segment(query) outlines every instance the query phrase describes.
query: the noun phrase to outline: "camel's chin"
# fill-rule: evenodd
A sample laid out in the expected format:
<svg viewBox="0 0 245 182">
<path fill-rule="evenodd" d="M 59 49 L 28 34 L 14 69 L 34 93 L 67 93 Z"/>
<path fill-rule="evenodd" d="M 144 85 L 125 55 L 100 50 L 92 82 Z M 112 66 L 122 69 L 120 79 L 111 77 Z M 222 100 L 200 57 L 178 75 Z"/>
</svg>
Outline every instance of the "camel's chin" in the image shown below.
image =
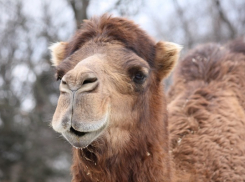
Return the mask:
<svg viewBox="0 0 245 182">
<path fill-rule="evenodd" d="M 95 131 L 87 132 L 75 132 L 72 130 L 71 129 L 63 133 L 62 134 L 71 145 L 77 148 L 85 148 L 89 145 L 101 135 L 104 131 L 106 127 L 106 125 L 103 125 L 101 128 Z"/>
</svg>

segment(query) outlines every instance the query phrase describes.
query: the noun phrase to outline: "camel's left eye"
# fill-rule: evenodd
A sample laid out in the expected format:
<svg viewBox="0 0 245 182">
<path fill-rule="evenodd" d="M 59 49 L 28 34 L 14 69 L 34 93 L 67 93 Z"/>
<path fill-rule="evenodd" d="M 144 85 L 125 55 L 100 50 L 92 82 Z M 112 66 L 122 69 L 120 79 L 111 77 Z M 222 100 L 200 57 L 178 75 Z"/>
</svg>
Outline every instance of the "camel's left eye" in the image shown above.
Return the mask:
<svg viewBox="0 0 245 182">
<path fill-rule="evenodd" d="M 144 82 L 146 78 L 145 74 L 139 71 L 140 72 L 136 72 L 133 78 L 133 81 L 138 84 L 140 84 L 144 83 Z"/>
</svg>

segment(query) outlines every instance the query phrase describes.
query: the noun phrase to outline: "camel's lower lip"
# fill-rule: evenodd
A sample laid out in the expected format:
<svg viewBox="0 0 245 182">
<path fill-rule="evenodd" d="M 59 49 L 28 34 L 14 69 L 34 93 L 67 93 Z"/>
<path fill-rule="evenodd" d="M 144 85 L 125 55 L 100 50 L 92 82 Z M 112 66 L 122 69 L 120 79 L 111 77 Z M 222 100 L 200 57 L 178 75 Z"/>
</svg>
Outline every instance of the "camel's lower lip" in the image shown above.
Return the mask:
<svg viewBox="0 0 245 182">
<path fill-rule="evenodd" d="M 107 123 L 105 123 L 101 128 L 95 131 L 87 132 L 83 132 L 75 130 L 73 127 L 69 128 L 71 129 L 63 133 L 62 134 L 70 144 L 77 148 L 84 148 L 88 146 L 89 145 L 102 134 L 105 129 L 107 125 Z"/>
</svg>

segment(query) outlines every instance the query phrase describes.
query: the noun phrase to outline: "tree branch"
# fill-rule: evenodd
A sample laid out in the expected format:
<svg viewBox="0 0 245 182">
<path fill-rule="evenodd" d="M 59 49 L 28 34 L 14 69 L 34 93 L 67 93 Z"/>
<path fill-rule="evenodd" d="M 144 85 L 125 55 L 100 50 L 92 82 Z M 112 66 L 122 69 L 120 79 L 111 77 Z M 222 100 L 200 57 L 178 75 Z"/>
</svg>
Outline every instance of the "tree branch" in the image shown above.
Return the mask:
<svg viewBox="0 0 245 182">
<path fill-rule="evenodd" d="M 231 34 L 231 38 L 235 38 L 236 33 L 235 29 L 231 23 L 225 15 L 220 3 L 220 0 L 215 0 L 215 6 L 217 7 L 219 15 L 221 19 L 227 26 Z"/>
<path fill-rule="evenodd" d="M 71 6 L 72 10 L 73 10 L 76 22 L 77 29 L 78 28 L 79 28 L 83 20 L 88 18 L 87 15 L 87 9 L 89 5 L 90 0 L 68 0 L 68 2 Z"/>
<path fill-rule="evenodd" d="M 173 3 L 175 7 L 181 23 L 183 28 L 186 35 L 187 41 L 186 39 L 187 43 L 187 44 L 189 48 L 192 47 L 193 43 L 192 37 L 188 24 L 187 20 L 185 19 L 183 10 L 180 6 L 177 0 L 173 0 Z"/>
</svg>

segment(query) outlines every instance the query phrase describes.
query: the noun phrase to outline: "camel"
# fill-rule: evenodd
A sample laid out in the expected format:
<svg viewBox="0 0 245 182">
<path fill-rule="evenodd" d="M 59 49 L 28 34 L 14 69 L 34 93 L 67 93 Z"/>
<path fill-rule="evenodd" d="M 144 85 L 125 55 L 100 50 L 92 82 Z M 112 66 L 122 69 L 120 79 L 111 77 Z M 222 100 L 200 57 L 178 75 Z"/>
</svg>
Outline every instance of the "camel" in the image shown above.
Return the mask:
<svg viewBox="0 0 245 182">
<path fill-rule="evenodd" d="M 122 18 L 105 15 L 86 20 L 69 42 L 59 42 L 50 46 L 53 64 L 56 68 L 56 76 L 60 83 L 60 94 L 55 112 L 52 121 L 52 128 L 63 136 L 73 147 L 73 162 L 72 169 L 73 182 L 170 182 L 233 181 L 245 181 L 245 131 L 245 116 L 244 112 L 245 104 L 245 58 L 244 43 L 236 49 L 236 45 L 230 44 L 226 47 L 210 44 L 197 48 L 187 55 L 178 65 L 174 75 L 174 83 L 165 99 L 164 92 L 163 79 L 167 77 L 175 65 L 179 57 L 181 46 L 170 42 L 156 42 L 132 21 Z"/>
<path fill-rule="evenodd" d="M 175 166 L 179 174 L 189 174 L 191 181 L 210 181 L 215 182 L 228 181 L 232 182 L 245 181 L 245 106 L 245 41 L 237 40 L 223 46 L 215 44 L 208 44 L 200 46 L 193 50 L 182 60 L 174 73 L 174 82 L 167 96 L 168 100 L 170 144 L 171 152 Z"/>
</svg>

